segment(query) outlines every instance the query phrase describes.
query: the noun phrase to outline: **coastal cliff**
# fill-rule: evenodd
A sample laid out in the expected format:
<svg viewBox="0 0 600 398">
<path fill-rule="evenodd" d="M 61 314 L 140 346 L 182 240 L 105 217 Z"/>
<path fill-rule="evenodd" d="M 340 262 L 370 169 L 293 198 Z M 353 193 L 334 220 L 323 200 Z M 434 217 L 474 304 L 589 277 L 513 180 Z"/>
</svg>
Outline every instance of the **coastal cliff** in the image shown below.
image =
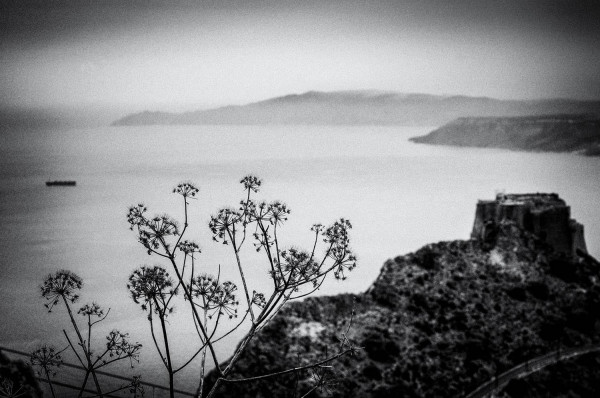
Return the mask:
<svg viewBox="0 0 600 398">
<path fill-rule="evenodd" d="M 545 116 L 509 117 L 463 117 L 446 124 L 425 136 L 415 137 L 409 139 L 416 143 L 470 147 L 483 147 L 530 151 L 561 152 L 573 152 L 591 156 L 600 156 L 600 119 L 594 116 L 578 115 L 549 115 Z"/>
<path fill-rule="evenodd" d="M 318 360 L 337 352 L 344 335 L 362 349 L 354 356 L 345 356 L 331 363 L 333 384 L 314 390 L 311 396 L 328 396 L 328 389 L 336 397 L 456 397 L 465 395 L 496 375 L 534 357 L 551 352 L 558 347 L 577 347 L 600 342 L 600 283 L 598 279 L 599 263 L 580 249 L 575 256 L 553 247 L 557 243 L 566 247 L 567 243 L 539 236 L 544 228 L 533 231 L 523 227 L 515 217 L 494 218 L 494 233 L 480 234 L 480 225 L 486 221 L 478 207 L 473 239 L 429 244 L 415 252 L 387 260 L 373 285 L 363 294 L 312 298 L 288 305 L 251 343 L 230 378 L 241 378 L 273 372 Z M 599 355 L 590 354 L 579 359 L 557 364 L 507 387 L 497 395 L 543 397 L 548 395 L 589 396 L 600 390 Z M 224 383 L 218 396 L 261 397 L 300 397 L 315 385 L 312 372 L 302 372 L 253 383 Z M 540 194 L 538 199 L 547 205 L 545 210 L 567 206 L 556 194 Z"/>
</svg>

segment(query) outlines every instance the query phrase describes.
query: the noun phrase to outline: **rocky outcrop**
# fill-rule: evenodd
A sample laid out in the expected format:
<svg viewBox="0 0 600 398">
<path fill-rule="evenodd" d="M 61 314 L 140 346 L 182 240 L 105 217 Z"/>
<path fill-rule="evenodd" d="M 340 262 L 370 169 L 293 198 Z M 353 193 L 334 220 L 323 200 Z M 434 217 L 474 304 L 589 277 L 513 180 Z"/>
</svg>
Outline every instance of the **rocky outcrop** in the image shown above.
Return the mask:
<svg viewBox="0 0 600 398">
<path fill-rule="evenodd" d="M 430 244 L 415 252 L 386 261 L 371 289 L 362 294 L 312 298 L 289 305 L 271 322 L 249 346 L 231 377 L 236 378 L 264 374 L 315 361 L 336 352 L 345 336 L 362 349 L 355 355 L 343 357 L 331 364 L 331 384 L 316 389 L 311 396 L 327 396 L 329 389 L 334 397 L 454 397 L 463 396 L 491 378 L 531 358 L 551 352 L 558 347 L 576 347 L 600 342 L 600 282 L 598 278 L 599 265 L 591 256 L 575 257 L 560 255 L 548 239 L 542 239 L 530 230 L 522 228 L 517 219 L 508 217 L 498 224 L 493 241 L 477 239 Z M 499 395 L 509 396 L 531 390 L 532 397 L 552 395 L 591 396 L 600 389 L 600 379 L 596 376 L 600 357 L 591 355 L 539 373 L 517 386 L 513 383 Z M 224 384 L 219 396 L 260 397 L 300 397 L 314 386 L 314 373 L 302 372 L 260 382 Z M 549 195 L 547 199 L 559 206 L 563 203 L 557 196 Z"/>
<path fill-rule="evenodd" d="M 515 150 L 557 152 L 573 152 L 591 156 L 600 156 L 600 121 L 597 115 L 547 115 L 545 116 L 511 117 L 467 117 L 459 118 L 439 128 L 424 136 L 411 138 L 412 142 L 440 145 L 499 148 Z"/>
</svg>

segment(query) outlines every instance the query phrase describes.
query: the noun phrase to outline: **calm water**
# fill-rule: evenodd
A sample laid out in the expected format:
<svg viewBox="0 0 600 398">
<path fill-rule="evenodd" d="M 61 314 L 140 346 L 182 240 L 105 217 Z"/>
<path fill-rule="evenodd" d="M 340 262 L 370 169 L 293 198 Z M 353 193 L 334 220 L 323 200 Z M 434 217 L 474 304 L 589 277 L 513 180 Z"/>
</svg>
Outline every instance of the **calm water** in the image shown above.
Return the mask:
<svg viewBox="0 0 600 398">
<path fill-rule="evenodd" d="M 212 242 L 207 220 L 221 207 L 238 203 L 244 193 L 237 181 L 250 172 L 265 180 L 259 198 L 284 200 L 293 211 L 282 233 L 284 244 L 309 248 L 311 240 L 309 228 L 315 222 L 329 223 L 342 216 L 353 221 L 352 241 L 360 263 L 347 282 L 325 284 L 321 294 L 364 291 L 374 281 L 384 260 L 416 249 L 429 242 L 469 238 L 477 199 L 494 197 L 496 191 L 517 192 L 558 192 L 572 207 L 572 216 L 585 225 L 588 248 L 593 256 L 600 256 L 600 212 L 598 208 L 600 159 L 564 154 L 535 154 L 483 149 L 466 149 L 417 145 L 406 141 L 409 137 L 426 133 L 428 128 L 374 127 L 195 126 L 108 128 L 21 134 L 13 132 L 0 135 L 0 272 L 0 344 L 29 352 L 44 340 L 62 346 L 61 328 L 69 326 L 61 308 L 48 315 L 37 290 L 46 274 L 61 268 L 71 269 L 85 279 L 81 303 L 95 301 L 113 310 L 99 333 L 118 328 L 145 344 L 141 366 L 133 372 L 145 374 L 145 379 L 162 380 L 157 357 L 151 343 L 145 314 L 130 300 L 125 284 L 130 272 L 139 265 L 160 263 L 158 258 L 147 256 L 126 223 L 127 206 L 143 201 L 152 213 L 166 213 L 181 217 L 180 197 L 169 193 L 176 183 L 190 179 L 201 188 L 200 196 L 192 205 L 189 237 L 201 243 L 203 271 L 214 273 L 220 263 L 224 274 L 233 269 L 234 260 L 226 248 Z M 186 356 L 193 333 L 185 325 L 186 309 L 182 301 L 171 321 L 178 358 Z M 250 289 L 263 290 L 266 269 L 252 256 L 248 256 Z M 45 187 L 44 181 L 52 179 L 77 179 L 76 188 Z M 195 384 L 183 380 L 180 387 L 192 390 Z M 192 369 L 179 379 L 191 380 Z M 220 349 L 224 360 L 229 348 Z"/>
</svg>

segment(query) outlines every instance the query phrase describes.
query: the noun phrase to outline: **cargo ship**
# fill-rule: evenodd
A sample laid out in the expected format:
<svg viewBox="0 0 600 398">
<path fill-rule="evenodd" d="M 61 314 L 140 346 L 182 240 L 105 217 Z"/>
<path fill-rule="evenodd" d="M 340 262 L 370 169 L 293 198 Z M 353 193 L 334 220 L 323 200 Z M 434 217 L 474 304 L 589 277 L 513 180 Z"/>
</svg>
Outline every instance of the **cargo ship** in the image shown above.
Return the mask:
<svg viewBox="0 0 600 398">
<path fill-rule="evenodd" d="M 48 186 L 74 186 L 76 185 L 76 181 L 47 181 L 46 184 Z"/>
</svg>

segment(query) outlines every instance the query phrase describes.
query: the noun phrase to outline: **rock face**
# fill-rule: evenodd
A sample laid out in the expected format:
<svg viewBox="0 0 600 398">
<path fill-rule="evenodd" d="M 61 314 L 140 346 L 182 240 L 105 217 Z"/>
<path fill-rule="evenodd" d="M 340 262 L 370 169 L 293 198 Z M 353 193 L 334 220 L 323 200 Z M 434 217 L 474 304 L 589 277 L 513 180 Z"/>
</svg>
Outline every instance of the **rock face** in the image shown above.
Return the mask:
<svg viewBox="0 0 600 398">
<path fill-rule="evenodd" d="M 523 230 L 531 232 L 551 246 L 556 253 L 561 253 L 575 259 L 578 250 L 582 253 L 587 253 L 583 226 L 570 218 L 570 207 L 556 194 L 544 194 L 540 193 L 528 194 L 505 194 L 499 193 L 493 201 L 480 200 L 477 205 L 474 225 L 471 237 L 485 241 L 493 237 L 499 225 L 510 221 Z"/>
<path fill-rule="evenodd" d="M 600 156 L 600 121 L 597 116 L 573 115 L 551 115 L 549 116 L 503 117 L 467 117 L 459 118 L 439 128 L 424 136 L 411 138 L 412 142 L 440 145 L 499 148 L 530 151 L 566 152 L 576 152 L 591 156 Z"/>
<path fill-rule="evenodd" d="M 516 195 L 510 200 L 534 203 L 518 207 L 515 213 L 503 204 L 508 204 L 508 196 L 489 208 L 480 205 L 474 229 L 476 236 L 480 234 L 482 222 L 490 214 L 496 225 L 493 237 L 430 244 L 413 253 L 387 260 L 371 288 L 363 294 L 312 298 L 288 305 L 251 343 L 230 378 L 239 378 L 269 373 L 316 361 L 337 352 L 345 337 L 363 349 L 353 356 L 345 356 L 330 364 L 332 384 L 315 389 L 310 396 L 327 396 L 328 390 L 336 397 L 456 397 L 465 395 L 493 377 L 531 358 L 551 352 L 559 346 L 574 347 L 600 342 L 600 283 L 598 279 L 599 263 L 586 253 L 579 257 L 567 256 L 552 246 L 555 238 L 540 238 L 525 220 L 527 214 L 546 220 L 546 207 L 560 209 L 560 220 L 565 217 L 564 203 L 556 194 L 543 195 Z M 541 371 L 504 391 L 498 396 L 592 396 L 600 390 L 600 356 L 591 355 Z M 258 382 L 248 383 L 225 383 L 219 393 L 220 397 L 300 397 L 314 387 L 314 374 L 306 371 Z M 571 250 L 558 239 L 563 250 Z"/>
</svg>

